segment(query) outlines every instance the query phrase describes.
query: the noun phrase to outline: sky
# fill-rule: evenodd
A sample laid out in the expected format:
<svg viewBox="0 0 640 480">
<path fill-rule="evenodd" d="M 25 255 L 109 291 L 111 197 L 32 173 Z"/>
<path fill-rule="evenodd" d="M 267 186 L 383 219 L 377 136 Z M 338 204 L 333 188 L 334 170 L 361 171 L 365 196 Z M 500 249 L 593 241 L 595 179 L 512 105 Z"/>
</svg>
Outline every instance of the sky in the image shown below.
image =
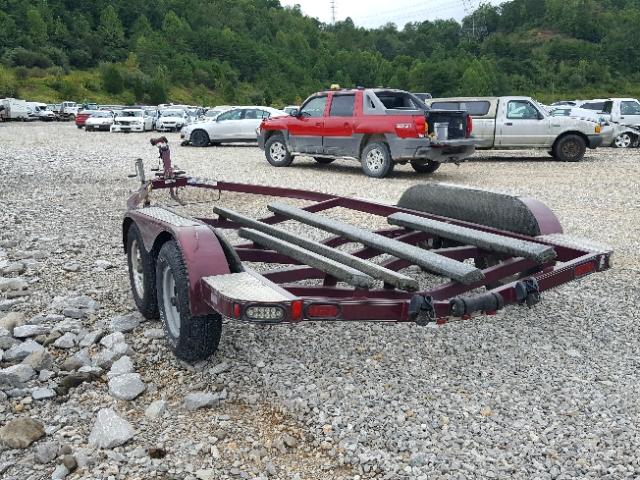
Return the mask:
<svg viewBox="0 0 640 480">
<path fill-rule="evenodd" d="M 401 29 L 407 22 L 453 18 L 459 21 L 465 16 L 465 4 L 470 5 L 475 8 L 481 3 L 501 4 L 505 0 L 492 0 L 488 2 L 481 0 L 390 0 L 335 0 L 336 10 L 336 20 L 343 20 L 350 16 L 357 26 L 373 28 L 392 21 Z M 298 3 L 306 15 L 317 18 L 321 21 L 328 23 L 331 21 L 331 0 L 279 0 L 283 6 L 292 6 Z"/>
</svg>

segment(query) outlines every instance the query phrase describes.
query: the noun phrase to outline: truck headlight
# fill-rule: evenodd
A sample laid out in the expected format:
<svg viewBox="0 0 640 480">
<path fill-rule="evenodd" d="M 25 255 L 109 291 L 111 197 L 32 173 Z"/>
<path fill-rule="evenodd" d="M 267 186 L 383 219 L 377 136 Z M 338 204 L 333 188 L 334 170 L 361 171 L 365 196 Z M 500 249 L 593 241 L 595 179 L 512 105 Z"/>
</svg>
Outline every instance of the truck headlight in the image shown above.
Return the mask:
<svg viewBox="0 0 640 480">
<path fill-rule="evenodd" d="M 596 134 L 600 134 L 601 132 L 601 125 L 597 124 L 595 127 L 595 132 Z"/>
</svg>

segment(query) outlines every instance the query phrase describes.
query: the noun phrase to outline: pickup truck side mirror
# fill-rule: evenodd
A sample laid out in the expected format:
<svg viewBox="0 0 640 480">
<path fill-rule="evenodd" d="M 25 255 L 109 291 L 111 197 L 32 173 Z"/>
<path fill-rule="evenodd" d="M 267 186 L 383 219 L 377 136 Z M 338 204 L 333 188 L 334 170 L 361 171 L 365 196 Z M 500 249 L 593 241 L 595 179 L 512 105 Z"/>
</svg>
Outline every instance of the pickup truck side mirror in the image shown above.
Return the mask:
<svg viewBox="0 0 640 480">
<path fill-rule="evenodd" d="M 297 109 L 292 109 L 290 112 L 290 116 L 298 117 L 300 114 L 299 110 Z"/>
</svg>

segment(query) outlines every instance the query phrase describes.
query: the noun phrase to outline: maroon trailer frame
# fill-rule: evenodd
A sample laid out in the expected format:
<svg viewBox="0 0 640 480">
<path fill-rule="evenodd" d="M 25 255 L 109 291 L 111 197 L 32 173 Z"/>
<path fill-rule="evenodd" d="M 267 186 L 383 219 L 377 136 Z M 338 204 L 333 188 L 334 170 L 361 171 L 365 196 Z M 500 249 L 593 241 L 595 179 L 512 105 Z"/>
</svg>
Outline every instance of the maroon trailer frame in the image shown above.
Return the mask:
<svg viewBox="0 0 640 480">
<path fill-rule="evenodd" d="M 136 224 L 141 234 L 145 249 L 152 256 L 157 253 L 164 242 L 173 239 L 179 246 L 188 272 L 190 309 L 193 316 L 216 312 L 229 318 L 260 323 L 295 323 L 305 321 L 379 321 L 429 323 L 442 323 L 455 318 L 467 319 L 478 313 L 491 314 L 507 305 L 518 304 L 531 306 L 539 301 L 541 292 L 610 267 L 611 251 L 546 238 L 545 235 L 563 233 L 558 220 L 546 206 L 534 199 L 521 199 L 537 220 L 542 236 L 533 237 L 397 206 L 307 190 L 198 179 L 173 170 L 167 147 L 160 150 L 164 167 L 154 180 L 145 180 L 141 159 L 137 165 L 142 185 L 129 199 L 123 226 L 124 240 L 132 223 Z M 230 246 L 221 231 L 238 229 L 242 226 L 221 216 L 217 218 L 191 217 L 167 207 L 151 207 L 149 194 L 155 190 L 170 189 L 171 196 L 178 201 L 177 190 L 191 188 L 303 200 L 311 202 L 301 210 L 312 213 L 324 212 L 337 207 L 384 217 L 401 212 L 489 233 L 549 246 L 555 250 L 556 258 L 541 264 L 529 259 L 498 254 L 474 246 L 443 240 L 437 236 L 403 227 L 389 227 L 374 232 L 408 245 L 419 245 L 439 255 L 460 261 L 490 256 L 500 261 L 481 269 L 484 279 L 470 284 L 449 281 L 426 291 L 404 291 L 386 283 L 380 288 L 367 288 L 339 285 L 336 278 L 322 270 L 309 266 L 282 253 L 251 242 Z M 241 267 L 254 281 L 279 295 L 279 300 L 266 302 L 232 296 L 212 285 L 212 278 L 237 272 L 234 260 L 281 265 L 258 274 L 245 265 Z M 251 306 L 278 308 L 281 313 L 277 320 L 251 317 Z M 371 259 L 387 252 L 367 245 L 351 254 L 362 259 Z M 394 257 L 380 264 L 395 273 L 413 264 L 409 261 Z M 340 235 L 334 235 L 321 242 L 327 246 L 335 248 L 352 241 Z M 266 225 L 276 225 L 290 219 L 278 213 L 258 220 Z M 304 285 L 300 281 L 323 280 L 321 285 Z"/>
</svg>

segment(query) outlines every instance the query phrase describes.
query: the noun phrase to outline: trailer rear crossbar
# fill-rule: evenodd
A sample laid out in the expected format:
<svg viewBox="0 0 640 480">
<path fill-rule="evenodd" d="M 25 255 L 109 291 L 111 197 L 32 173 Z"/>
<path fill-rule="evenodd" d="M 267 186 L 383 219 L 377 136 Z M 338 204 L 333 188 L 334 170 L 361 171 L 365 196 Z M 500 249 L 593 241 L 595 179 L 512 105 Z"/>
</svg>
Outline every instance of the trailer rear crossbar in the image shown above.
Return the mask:
<svg viewBox="0 0 640 480">
<path fill-rule="evenodd" d="M 466 285 L 474 284 L 485 279 L 482 271 L 472 265 L 450 259 L 421 248 L 394 240 L 361 228 L 316 214 L 294 207 L 276 202 L 268 205 L 268 209 L 274 213 L 335 234 L 385 253 L 410 261 L 426 270 L 445 276 Z"/>
<path fill-rule="evenodd" d="M 540 264 L 553 260 L 556 256 L 556 252 L 552 247 L 542 244 L 481 231 L 405 213 L 396 213 L 387 217 L 388 224 L 409 228 L 465 244 L 472 245 L 486 250 L 533 260 Z"/>
<path fill-rule="evenodd" d="M 324 244 L 298 236 L 280 228 L 266 224 L 229 209 L 214 206 L 214 212 L 220 216 L 248 228 L 262 232 L 276 238 L 295 245 L 360 271 L 372 277 L 402 290 L 415 291 L 420 287 L 415 279 L 382 266 L 328 246 Z"/>
</svg>

